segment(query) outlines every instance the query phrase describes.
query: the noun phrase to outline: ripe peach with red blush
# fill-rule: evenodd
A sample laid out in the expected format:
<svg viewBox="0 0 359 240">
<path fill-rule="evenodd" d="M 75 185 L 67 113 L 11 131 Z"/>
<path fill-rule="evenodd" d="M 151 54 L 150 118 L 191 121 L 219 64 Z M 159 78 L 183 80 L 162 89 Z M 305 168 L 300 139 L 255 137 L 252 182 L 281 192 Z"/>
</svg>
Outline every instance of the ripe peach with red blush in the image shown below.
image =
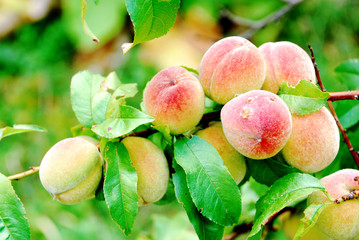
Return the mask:
<svg viewBox="0 0 359 240">
<path fill-rule="evenodd" d="M 295 44 L 290 42 L 284 41 L 279 42 L 269 42 L 262 45 L 258 48 L 264 57 L 266 64 L 266 75 L 264 83 L 261 89 L 277 93 L 279 89 L 283 82 L 287 82 L 290 86 L 294 86 L 298 84 L 300 80 L 308 80 L 315 84 L 316 80 L 315 72 L 313 64 L 309 56 L 302 48 Z"/>
<path fill-rule="evenodd" d="M 242 94 L 228 102 L 222 109 L 221 116 L 224 132 L 227 139 L 235 149 L 245 156 L 254 159 L 262 159 L 269 158 L 277 154 L 284 146 L 290 135 L 292 127 L 292 120 L 290 112 L 284 101 L 274 94 L 270 92 L 262 90 L 253 90 L 246 93 Z"/>
<path fill-rule="evenodd" d="M 211 46 L 204 55 L 200 64 L 199 73 L 199 77 L 204 90 L 208 97 L 220 104 L 224 104 L 226 103 L 237 95 L 252 90 L 261 88 L 264 82 L 266 69 L 264 58 L 256 46 L 246 39 L 241 37 L 235 36 L 237 37 L 228 37 L 220 40 Z"/>
<path fill-rule="evenodd" d="M 354 240 L 358 239 L 359 233 L 359 199 L 351 199 L 353 200 L 343 201 L 338 204 L 334 203 L 325 207 L 320 214 L 315 226 L 318 229 L 333 239 L 348 240 Z M 331 198 L 336 199 L 340 199 L 355 190 L 359 190 L 359 183 L 354 179 L 359 176 L 359 171 L 354 169 L 343 169 L 325 177 L 320 180 Z M 307 202 L 308 206 L 312 204 L 321 204 L 331 202 L 322 191 L 316 191 L 308 196 Z"/>
<path fill-rule="evenodd" d="M 144 91 L 144 106 L 147 113 L 151 116 L 155 118 L 154 125 L 164 126 L 168 126 L 172 134 L 181 134 L 193 128 L 198 124 L 204 113 L 205 95 L 199 80 L 191 73 L 182 67 L 169 67 L 157 73 L 147 85 Z"/>
</svg>

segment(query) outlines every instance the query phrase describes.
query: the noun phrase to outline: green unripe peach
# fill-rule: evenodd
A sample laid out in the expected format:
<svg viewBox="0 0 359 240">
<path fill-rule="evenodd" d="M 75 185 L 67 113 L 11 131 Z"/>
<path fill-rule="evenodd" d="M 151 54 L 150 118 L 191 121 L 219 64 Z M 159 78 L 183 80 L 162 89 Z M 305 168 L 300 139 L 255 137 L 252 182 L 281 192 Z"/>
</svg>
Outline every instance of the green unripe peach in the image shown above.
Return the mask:
<svg viewBox="0 0 359 240">
<path fill-rule="evenodd" d="M 256 46 L 246 39 L 238 36 L 233 36 L 219 40 L 210 47 L 204 55 L 200 64 L 199 73 L 199 78 L 207 96 L 220 104 L 224 104 L 226 103 L 237 95 L 252 90 L 261 88 L 265 79 L 266 67 L 264 58 Z"/>
<path fill-rule="evenodd" d="M 288 211 L 280 215 L 279 218 L 281 226 L 282 229 L 284 233 L 289 239 L 293 239 L 298 228 L 300 221 L 304 216 L 303 212 L 297 213 L 292 213 Z M 330 238 L 326 235 L 313 226 L 310 230 L 301 237 L 301 240 L 330 240 Z"/>
<path fill-rule="evenodd" d="M 137 185 L 137 190 L 139 205 L 145 205 L 159 200 L 163 197 L 166 192 L 168 186 L 169 178 L 169 170 L 167 161 L 165 156 L 163 152 L 159 147 L 149 140 L 145 138 L 139 137 L 131 137 L 133 136 L 124 138 L 122 141 L 129 153 L 131 159 L 131 163 L 136 170 L 138 178 Z"/>
<path fill-rule="evenodd" d="M 152 123 L 155 125 L 164 126 L 168 126 L 172 134 L 181 134 L 193 128 L 198 124 L 204 113 L 205 95 L 199 80 L 195 76 L 185 69 L 181 67 L 169 67 L 156 74 L 147 85 L 144 91 L 144 96 L 143 101 L 146 112 L 156 120 Z"/>
<path fill-rule="evenodd" d="M 45 189 L 58 201 L 65 204 L 74 204 L 94 197 L 102 176 L 103 159 L 95 144 L 97 140 L 87 137 L 75 137 L 62 140 L 54 145 L 45 155 L 41 163 L 39 173 L 40 180 Z"/>
<path fill-rule="evenodd" d="M 242 181 L 246 173 L 246 165 L 245 161 L 244 156 L 235 149 L 231 145 L 226 138 L 223 131 L 221 122 L 212 122 L 208 127 L 204 129 L 197 132 L 196 135 L 200 137 L 208 142 L 213 145 L 213 146 L 218 152 L 223 160 L 225 165 L 235 181 L 238 185 Z"/>
<path fill-rule="evenodd" d="M 319 110 L 310 114 L 301 116 L 292 114 L 292 132 L 288 141 L 282 150 L 282 155 L 288 164 L 299 169 L 304 172 L 311 173 L 320 171 L 328 166 L 335 158 L 338 152 L 340 138 L 338 129 L 335 120 L 327 108 L 324 107 Z"/>
<path fill-rule="evenodd" d="M 351 200 L 345 201 L 338 204 L 334 203 L 325 207 L 320 214 L 315 226 L 318 229 L 333 239 L 348 240 L 357 240 L 359 235 L 359 199 L 353 199 Z M 354 169 L 343 169 L 321 179 L 323 185 L 328 193 L 333 199 L 337 199 L 349 194 L 351 192 L 359 189 L 359 183 L 353 179 L 359 176 L 359 171 Z M 320 204 L 328 202 L 331 202 L 322 191 L 316 191 L 308 196 L 307 202 L 308 206 L 311 204 Z"/>
</svg>

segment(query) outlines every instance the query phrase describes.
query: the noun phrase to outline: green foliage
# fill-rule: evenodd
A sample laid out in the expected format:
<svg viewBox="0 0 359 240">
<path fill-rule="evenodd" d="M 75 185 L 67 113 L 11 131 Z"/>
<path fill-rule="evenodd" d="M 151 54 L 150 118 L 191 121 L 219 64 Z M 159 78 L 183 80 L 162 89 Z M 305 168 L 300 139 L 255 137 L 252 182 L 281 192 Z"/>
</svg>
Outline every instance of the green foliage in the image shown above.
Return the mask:
<svg viewBox="0 0 359 240">
<path fill-rule="evenodd" d="M 179 6 L 180 6 L 180 0 L 163 1 L 157 0 L 126 0 L 127 9 L 134 27 L 135 36 L 132 44 L 124 48 L 124 53 L 126 53 L 129 49 L 138 44 L 165 35 L 168 31 L 174 24 Z"/>
<path fill-rule="evenodd" d="M 223 232 L 224 230 L 223 226 L 221 226 L 211 221 L 207 218 L 203 216 L 199 210 L 198 210 L 193 202 L 192 198 L 187 185 L 186 174 L 182 168 L 175 162 L 173 162 L 173 166 L 176 172 L 173 176 L 173 179 L 175 187 L 176 196 L 178 200 L 183 206 L 187 213 L 188 217 L 194 228 L 200 240 L 211 240 L 222 239 Z"/>
<path fill-rule="evenodd" d="M 338 73 L 343 73 L 350 74 L 359 75 L 359 59 L 351 59 L 353 60 L 346 61 L 342 63 L 335 68 L 335 71 Z"/>
<path fill-rule="evenodd" d="M 174 155 L 175 161 L 185 170 L 189 190 L 194 203 L 198 209 L 201 209 L 201 213 L 212 221 L 223 226 L 230 226 L 238 221 L 241 213 L 241 196 L 238 188 L 233 179 L 224 165 L 223 161 L 213 146 L 206 141 L 194 135 L 192 139 L 185 138 L 181 138 L 176 141 L 174 148 Z"/>
<path fill-rule="evenodd" d="M 51 130 L 47 137 L 26 135 L 16 136 L 1 141 L 0 155 L 5 171 L 16 171 L 38 163 L 46 148 L 56 141 L 71 134 L 67 127 L 77 124 L 70 107 L 68 87 L 72 72 L 89 67 L 88 59 L 93 60 L 102 54 L 114 54 L 112 47 L 123 39 L 126 14 L 124 1 L 94 0 L 88 2 L 88 10 L 85 17 L 90 27 L 102 42 L 96 45 L 86 36 L 81 28 L 80 1 L 62 1 L 61 20 L 57 10 L 53 11 L 47 19 L 34 24 L 27 24 L 19 28 L 9 37 L 0 41 L 0 89 L 2 93 L 0 99 L 4 103 L 0 106 L 1 124 L 11 125 L 15 122 L 35 122 Z M 219 239 L 223 232 L 223 227 L 210 221 L 195 204 L 188 181 L 189 173 L 172 159 L 176 172 L 173 176 L 176 188 L 170 183 L 167 193 L 157 204 L 162 204 L 162 210 L 153 205 L 140 209 L 136 218 L 135 196 L 121 207 L 115 200 L 109 203 L 90 201 L 77 206 L 63 206 L 44 200 L 46 195 L 30 180 L 13 185 L 18 193 L 31 196 L 36 192 L 36 198 L 26 199 L 27 210 L 32 224 L 32 237 L 36 239 L 55 238 L 97 239 L 126 238 L 108 219 L 108 209 L 120 228 L 131 234 L 127 239 L 192 239 L 179 230 L 191 231 L 185 217 L 185 213 L 176 215 L 174 199 L 176 193 L 200 239 L 208 238 Z M 333 76 L 332 71 L 339 61 L 359 56 L 359 49 L 356 39 L 359 21 L 356 17 L 357 3 L 350 1 L 336 3 L 325 1 L 303 1 L 278 21 L 270 24 L 259 30 L 251 39 L 258 47 L 262 42 L 285 40 L 294 42 L 305 48 L 309 42 L 314 48 L 317 62 L 325 87 L 331 91 L 357 90 L 359 86 L 358 60 L 347 61 L 337 67 Z M 108 154 L 116 155 L 113 160 L 123 164 L 117 138 L 132 131 L 137 126 L 147 129 L 151 119 L 129 106 L 140 108 L 143 89 L 147 81 L 156 73 L 156 69 L 141 56 L 140 45 L 119 61 L 120 68 L 116 65 L 94 68 L 96 72 L 107 73 L 115 69 L 121 80 L 114 74 L 102 77 L 103 81 L 93 95 L 88 93 L 85 107 L 91 109 L 90 114 L 79 117 L 80 123 L 87 122 L 86 128 L 80 124 L 72 129 L 73 136 L 88 135 L 100 138 L 94 131 L 105 137 L 101 139 L 101 153 L 109 145 Z M 245 27 L 230 23 L 226 17 L 221 16 L 221 10 L 226 9 L 238 16 L 256 20 L 267 16 L 287 4 L 282 1 L 246 0 L 241 2 L 229 0 L 214 1 L 194 0 L 182 0 L 181 13 L 195 12 L 198 19 L 209 19 L 207 23 L 225 34 L 238 35 Z M 258 222 L 263 223 L 274 211 L 258 213 L 255 217 L 255 204 L 273 183 L 299 170 L 290 167 L 277 159 L 268 159 L 261 161 L 247 159 L 251 178 L 240 188 L 242 204 L 240 218 L 235 224 Z M 337 113 L 355 148 L 359 149 L 359 109 L 355 101 L 343 101 L 334 103 Z M 294 89 L 289 89 L 283 96 L 295 112 L 306 114 L 324 105 L 326 96 L 302 96 Z M 151 129 L 150 140 L 156 143 L 165 152 L 170 164 L 173 156 L 173 138 L 165 128 Z M 135 42 L 146 41 L 153 37 L 159 24 L 152 28 L 149 23 L 156 17 L 153 9 L 153 14 L 144 15 L 150 18 L 139 18 L 135 26 Z M 342 144 L 338 156 L 332 165 L 314 176 L 319 178 L 344 167 L 356 168 L 346 146 Z M 299 236 L 315 221 L 318 211 L 309 208 Z M 168 29 L 173 25 L 176 8 L 163 12 L 170 21 L 164 22 Z M 206 98 L 206 113 L 219 111 L 221 106 Z M 270 231 L 265 239 L 284 239 L 282 231 Z M 119 186 L 123 186 L 117 173 L 111 173 L 112 168 L 106 174 L 113 176 Z M 295 199 L 311 188 L 309 183 L 297 193 Z M 165 214 L 148 217 L 148 212 L 154 209 Z M 277 210 L 280 199 L 277 194 L 272 202 Z M 138 4 L 142 10 L 151 10 L 152 5 Z M 75 48 L 82 52 L 92 52 L 88 56 L 73 52 Z M 2 128 L 1 132 L 11 132 L 16 129 Z M 281 181 L 283 186 L 290 185 L 291 180 Z M 115 196 L 120 193 L 110 190 L 108 194 Z M 220 38 L 224 36 L 211 34 L 211 38 Z M 198 186 L 200 194 L 204 195 L 203 187 Z M 195 142 L 196 147 L 203 148 L 202 143 Z M 113 127 L 111 134 L 106 135 L 109 127 Z M 238 206 L 234 204 L 227 209 L 235 208 L 238 212 Z M 138 90 L 137 94 L 135 84 L 123 84 L 137 82 Z M 258 204 L 269 205 L 261 199 Z M 200 159 L 207 161 L 204 153 Z M 204 148 L 209 152 L 215 151 L 210 148 Z M 5 227 L 0 222 L 0 230 Z M 94 49 L 102 51 L 99 55 Z M 169 30 L 163 29 L 162 35 Z M 93 70 L 93 61 L 89 66 Z M 79 89 L 85 87 L 79 83 Z M 197 149 L 193 146 L 185 149 Z M 256 236 L 260 239 L 261 231 Z M 195 181 L 191 179 L 192 188 Z M 75 224 L 77 229 L 70 228 Z M 159 3 L 167 4 L 166 0 Z"/>
<path fill-rule="evenodd" d="M 88 71 L 84 71 L 74 75 L 71 81 L 71 97 L 72 107 L 78 120 L 83 126 L 88 128 L 95 124 L 93 114 L 94 116 L 93 109 L 93 105 L 96 107 L 93 103 L 94 95 L 99 91 L 101 83 L 105 78 L 99 75 L 93 75 Z"/>
<path fill-rule="evenodd" d="M 111 138 L 119 137 L 130 132 L 140 125 L 153 121 L 153 118 L 130 106 L 124 106 L 125 102 L 124 99 L 133 96 L 137 93 L 136 85 L 132 84 L 122 84 L 115 73 L 111 73 L 105 78 L 99 75 L 95 75 L 86 70 L 82 72 L 78 73 L 72 78 L 71 85 L 71 96 L 72 106 L 76 116 L 81 124 L 87 128 L 91 128 L 93 132 L 102 137 Z"/>
<path fill-rule="evenodd" d="M 267 193 L 257 201 L 256 206 L 257 211 L 255 220 L 251 231 L 249 236 L 253 236 L 259 232 L 266 221 L 271 216 L 286 206 L 297 200 L 299 200 L 307 196 L 312 192 L 316 190 L 320 190 L 324 191 L 324 187 L 318 179 L 312 176 L 307 174 L 295 173 L 290 173 L 279 179 L 272 185 Z"/>
<path fill-rule="evenodd" d="M 152 122 L 154 119 L 142 112 L 130 106 L 120 106 L 119 116 L 116 118 L 110 118 L 104 121 L 103 123 L 93 126 L 92 129 L 95 133 L 102 137 L 110 138 L 114 138 L 119 137 L 130 132 L 139 126 L 146 123 Z"/>
<path fill-rule="evenodd" d="M 359 105 L 357 105 L 353 107 L 343 115 L 339 118 L 339 119 L 341 123 L 344 128 L 349 128 L 355 126 L 359 121 Z"/>
<path fill-rule="evenodd" d="M 299 84 L 294 87 L 290 87 L 287 83 L 283 83 L 278 94 L 281 98 L 288 106 L 291 112 L 297 115 L 304 115 L 309 114 L 318 110 L 325 106 L 327 100 L 330 96 L 330 94 L 326 92 L 322 92 L 319 88 L 310 82 L 306 80 L 301 80 Z"/>
<path fill-rule="evenodd" d="M 131 159 L 125 147 L 122 143 L 116 143 L 108 142 L 104 154 L 105 161 L 108 163 L 104 185 L 104 196 L 112 218 L 124 231 L 128 236 L 131 232 L 138 209 L 137 182 L 137 174 L 135 169 L 131 164 Z"/>
<path fill-rule="evenodd" d="M 46 132 L 47 130 L 41 127 L 34 125 L 16 124 L 12 127 L 8 127 L 2 128 L 0 130 L 0 140 L 4 138 L 5 137 L 16 134 L 28 132 Z"/>
<path fill-rule="evenodd" d="M 95 4 L 93 1 L 88 1 L 86 5 L 87 10 L 85 16 L 81 16 L 82 8 L 82 1 L 63 0 L 65 1 L 61 1 L 63 13 L 63 18 L 64 24 L 71 40 L 78 50 L 84 52 L 88 52 L 106 44 L 118 34 L 124 26 L 126 14 L 126 9 L 124 1 L 120 1 L 102 0 L 99 4 Z M 81 19 L 82 17 L 84 22 L 86 31 L 84 32 Z M 92 39 L 98 39 L 100 44 L 95 43 Z"/>
<path fill-rule="evenodd" d="M 280 161 L 280 157 L 278 154 L 277 156 L 272 158 L 261 160 L 259 160 L 247 159 L 248 167 L 250 170 L 251 175 L 257 182 L 270 186 L 276 181 L 287 174 L 297 172 L 301 172 L 301 171 L 284 163 L 283 161 Z"/>
<path fill-rule="evenodd" d="M 30 229 L 28 221 L 25 215 L 25 211 L 24 207 L 15 192 L 11 184 L 11 181 L 5 176 L 0 173 L 0 201 L 1 205 L 0 210 L 0 239 L 19 240 L 26 240 L 30 239 Z"/>
</svg>

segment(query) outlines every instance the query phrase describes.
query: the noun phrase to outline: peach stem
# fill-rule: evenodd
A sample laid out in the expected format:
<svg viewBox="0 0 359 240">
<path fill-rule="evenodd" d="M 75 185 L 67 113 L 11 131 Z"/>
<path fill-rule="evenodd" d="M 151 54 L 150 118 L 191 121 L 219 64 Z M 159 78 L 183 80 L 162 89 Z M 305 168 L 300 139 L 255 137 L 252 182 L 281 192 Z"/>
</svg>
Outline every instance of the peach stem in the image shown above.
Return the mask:
<svg viewBox="0 0 359 240">
<path fill-rule="evenodd" d="M 9 180 L 18 180 L 25 177 L 29 176 L 38 172 L 40 167 L 31 167 L 30 170 L 16 174 L 8 177 Z"/>
<path fill-rule="evenodd" d="M 344 141 L 348 147 L 349 150 L 357 166 L 359 167 L 359 156 L 358 152 L 356 152 L 347 135 L 345 130 L 339 120 L 332 104 L 332 100 L 329 98 L 327 101 L 328 106 L 335 120 L 340 131 L 343 136 Z M 312 48 L 309 44 L 308 47 L 309 47 L 311 54 L 311 58 L 314 66 L 317 79 L 320 87 L 323 92 L 327 92 L 320 77 L 319 71 L 317 67 L 317 63 L 315 61 L 314 53 Z M 355 93 L 359 91 L 351 91 L 354 92 L 354 100 L 358 98 L 358 94 L 355 94 Z"/>
</svg>

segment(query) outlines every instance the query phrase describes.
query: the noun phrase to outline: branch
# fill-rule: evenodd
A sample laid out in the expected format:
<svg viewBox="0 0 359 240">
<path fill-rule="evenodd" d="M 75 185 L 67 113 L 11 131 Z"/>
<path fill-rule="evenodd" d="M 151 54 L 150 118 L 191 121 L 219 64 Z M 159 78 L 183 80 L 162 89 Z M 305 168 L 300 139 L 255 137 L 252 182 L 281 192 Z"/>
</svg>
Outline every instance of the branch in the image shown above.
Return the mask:
<svg viewBox="0 0 359 240">
<path fill-rule="evenodd" d="M 358 152 L 356 152 L 347 135 L 345 130 L 340 122 L 332 104 L 332 100 L 329 98 L 327 101 L 328 106 L 335 120 L 340 131 L 343 136 L 344 141 L 348 147 L 349 150 L 357 166 L 359 167 L 359 156 Z M 309 44 L 308 48 L 309 47 L 311 54 L 311 58 L 314 66 L 317 79 L 320 87 L 323 92 L 327 92 L 320 77 L 319 71 L 317 67 L 317 63 L 315 61 L 314 53 L 312 48 Z M 354 94 L 354 98 L 356 99 L 358 98 L 358 94 Z"/>
<path fill-rule="evenodd" d="M 30 170 L 16 174 L 8 177 L 9 180 L 18 180 L 25 177 L 29 176 L 38 172 L 39 171 L 39 167 L 31 167 Z"/>
<path fill-rule="evenodd" d="M 330 93 L 330 98 L 327 100 L 334 102 L 332 101 L 347 100 L 359 100 L 359 91 L 347 91 L 343 92 L 334 92 Z"/>
<path fill-rule="evenodd" d="M 282 0 L 287 3 L 289 3 L 277 11 L 259 20 L 255 21 L 248 19 L 236 16 L 227 10 L 223 11 L 222 15 L 226 17 L 234 23 L 238 25 L 244 26 L 250 28 L 241 34 L 239 35 L 245 38 L 249 38 L 258 30 L 263 28 L 267 25 L 278 20 L 282 17 L 288 12 L 296 5 L 303 1 L 304 0 Z"/>
</svg>

